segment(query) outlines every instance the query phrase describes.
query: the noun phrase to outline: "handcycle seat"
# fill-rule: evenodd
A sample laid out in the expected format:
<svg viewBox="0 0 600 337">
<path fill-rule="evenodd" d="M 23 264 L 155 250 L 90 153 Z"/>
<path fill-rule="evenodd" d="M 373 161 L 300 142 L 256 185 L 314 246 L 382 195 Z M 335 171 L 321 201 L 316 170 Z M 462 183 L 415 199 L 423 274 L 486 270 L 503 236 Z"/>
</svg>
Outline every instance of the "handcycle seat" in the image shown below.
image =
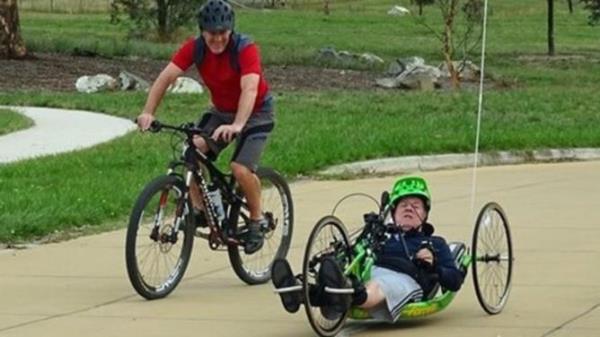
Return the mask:
<svg viewBox="0 0 600 337">
<path fill-rule="evenodd" d="M 460 262 L 462 258 L 466 251 L 466 246 L 463 242 L 454 241 L 448 243 L 449 249 L 458 269 L 462 269 L 461 263 Z"/>
</svg>

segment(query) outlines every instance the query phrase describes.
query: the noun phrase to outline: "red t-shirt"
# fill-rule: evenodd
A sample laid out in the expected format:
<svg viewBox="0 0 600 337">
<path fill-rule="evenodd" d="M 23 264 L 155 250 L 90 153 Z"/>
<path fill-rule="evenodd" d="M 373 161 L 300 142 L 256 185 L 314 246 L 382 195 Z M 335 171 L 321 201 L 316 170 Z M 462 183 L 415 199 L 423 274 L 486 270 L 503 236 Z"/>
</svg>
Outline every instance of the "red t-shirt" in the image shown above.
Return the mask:
<svg viewBox="0 0 600 337">
<path fill-rule="evenodd" d="M 268 91 L 268 85 L 262 73 L 259 51 L 257 46 L 253 43 L 250 43 L 241 50 L 239 54 L 239 64 L 241 72 L 232 68 L 231 61 L 230 50 L 226 49 L 222 54 L 213 54 L 208 47 L 205 48 L 204 55 L 201 65 L 198 70 L 201 78 L 210 91 L 212 103 L 219 111 L 224 112 L 236 113 L 241 93 L 241 86 L 240 82 L 241 76 L 248 74 L 257 74 L 260 76 L 256 101 L 254 107 L 253 112 L 259 111 L 263 104 Z M 181 69 L 185 71 L 194 64 L 194 57 L 196 40 L 193 37 L 185 42 L 173 56 L 171 61 Z M 232 48 L 231 43 L 227 48 Z"/>
</svg>

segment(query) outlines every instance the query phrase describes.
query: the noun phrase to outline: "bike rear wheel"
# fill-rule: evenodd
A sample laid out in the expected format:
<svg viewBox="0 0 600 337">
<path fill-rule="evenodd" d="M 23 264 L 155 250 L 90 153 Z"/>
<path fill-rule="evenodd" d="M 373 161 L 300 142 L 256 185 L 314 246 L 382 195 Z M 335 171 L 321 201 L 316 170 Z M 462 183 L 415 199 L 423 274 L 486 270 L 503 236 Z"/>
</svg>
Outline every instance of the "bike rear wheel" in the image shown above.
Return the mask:
<svg viewBox="0 0 600 337">
<path fill-rule="evenodd" d="M 317 306 L 311 302 L 310 288 L 318 283 L 318 276 L 324 256 L 334 256 L 337 261 L 342 265 L 349 263 L 347 253 L 350 248 L 350 243 L 347 231 L 340 219 L 334 216 L 326 216 L 319 220 L 311 232 L 306 246 L 303 263 L 302 278 L 302 286 L 306 312 L 309 322 L 313 329 L 319 336 L 326 337 L 335 336 L 341 329 L 348 316 L 348 312 L 335 316 L 327 318 L 323 312 L 323 308 Z"/>
<path fill-rule="evenodd" d="M 286 258 L 291 242 L 294 216 L 292 199 L 289 187 L 284 178 L 275 170 L 268 168 L 260 168 L 255 172 L 260 181 L 261 191 L 261 205 L 263 214 L 269 219 L 270 227 L 264 234 L 264 244 L 260 250 L 250 255 L 245 254 L 242 247 L 237 245 L 228 245 L 228 251 L 231 265 L 235 273 L 241 280 L 250 285 L 266 283 L 271 277 L 271 265 L 276 258 Z M 246 209 L 240 209 L 238 217 L 238 231 L 246 226 L 250 218 Z"/>
<path fill-rule="evenodd" d="M 160 176 L 147 185 L 138 197 L 130 217 L 126 239 L 126 263 L 129 279 L 135 290 L 143 297 L 150 300 L 164 297 L 173 291 L 181 280 L 188 265 L 192 249 L 195 229 L 191 217 L 184 214 L 188 209 L 184 197 L 185 185 L 181 178 L 174 176 Z M 179 220 L 179 231 L 173 231 Z"/>
<path fill-rule="evenodd" d="M 472 240 L 472 252 L 473 256 L 472 271 L 475 291 L 478 300 L 483 310 L 491 315 L 500 313 L 506 304 L 510 293 L 513 262 L 512 242 L 507 218 L 503 210 L 498 204 L 491 202 L 483 207 L 478 216 Z"/>
</svg>

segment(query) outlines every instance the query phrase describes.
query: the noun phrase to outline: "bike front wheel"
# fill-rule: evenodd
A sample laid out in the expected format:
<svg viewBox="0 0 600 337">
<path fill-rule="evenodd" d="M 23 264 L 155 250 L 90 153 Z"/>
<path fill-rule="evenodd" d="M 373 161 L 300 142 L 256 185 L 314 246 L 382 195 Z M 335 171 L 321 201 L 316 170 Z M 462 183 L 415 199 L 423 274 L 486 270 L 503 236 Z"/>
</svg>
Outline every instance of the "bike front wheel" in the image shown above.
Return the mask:
<svg viewBox="0 0 600 337">
<path fill-rule="evenodd" d="M 185 185 L 181 178 L 174 176 L 160 176 L 147 185 L 138 198 L 131 214 L 126 237 L 126 263 L 129 279 L 135 290 L 143 297 L 150 300 L 164 297 L 173 291 L 181 280 L 188 265 L 192 249 L 195 229 L 191 217 L 186 214 L 188 209 L 184 195 Z"/>
<path fill-rule="evenodd" d="M 349 263 L 347 254 L 350 249 L 350 240 L 345 226 L 340 219 L 334 216 L 325 216 L 317 222 L 310 234 L 305 250 L 302 273 L 302 288 L 304 299 L 306 313 L 310 324 L 314 331 L 321 337 L 329 337 L 336 336 L 343 326 L 348 316 L 348 312 L 341 314 L 327 314 L 327 307 L 317 305 L 311 302 L 310 289 L 318 284 L 318 276 L 323 259 L 328 256 L 334 257 L 341 266 L 345 266 Z"/>
<path fill-rule="evenodd" d="M 286 258 L 291 243 L 294 215 L 291 193 L 288 185 L 284 178 L 275 170 L 268 168 L 259 168 L 256 173 L 259 179 L 261 188 L 261 204 L 262 212 L 269 221 L 269 228 L 264 230 L 264 243 L 262 248 L 257 252 L 250 255 L 245 254 L 241 246 L 235 245 L 228 245 L 228 251 L 231 265 L 237 276 L 246 283 L 252 285 L 265 283 L 271 279 L 271 265 L 276 258 Z M 239 210 L 238 223 L 239 227 L 246 226 L 249 219 L 247 209 L 243 208 Z"/>
</svg>

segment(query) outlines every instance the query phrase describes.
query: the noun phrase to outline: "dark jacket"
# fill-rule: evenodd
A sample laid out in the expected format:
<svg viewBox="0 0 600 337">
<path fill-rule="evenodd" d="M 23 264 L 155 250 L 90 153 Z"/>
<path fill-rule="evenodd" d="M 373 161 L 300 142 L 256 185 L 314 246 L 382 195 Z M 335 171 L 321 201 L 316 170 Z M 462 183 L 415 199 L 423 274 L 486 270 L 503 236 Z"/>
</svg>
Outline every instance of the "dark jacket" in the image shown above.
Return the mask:
<svg viewBox="0 0 600 337">
<path fill-rule="evenodd" d="M 429 280 L 423 280 L 423 274 L 433 274 L 442 287 L 451 291 L 456 291 L 460 289 L 464 279 L 464 275 L 457 267 L 446 242 L 442 237 L 436 236 L 432 236 L 434 230 L 432 224 L 426 223 L 418 230 L 414 230 L 403 233 L 392 233 L 390 238 L 385 241 L 377 255 L 376 265 L 408 274 L 414 278 L 423 288 L 424 292 L 428 291 L 431 285 Z M 414 257 L 419 250 L 424 247 L 433 250 L 434 260 L 433 266 L 429 266 L 425 263 L 420 263 Z"/>
</svg>

